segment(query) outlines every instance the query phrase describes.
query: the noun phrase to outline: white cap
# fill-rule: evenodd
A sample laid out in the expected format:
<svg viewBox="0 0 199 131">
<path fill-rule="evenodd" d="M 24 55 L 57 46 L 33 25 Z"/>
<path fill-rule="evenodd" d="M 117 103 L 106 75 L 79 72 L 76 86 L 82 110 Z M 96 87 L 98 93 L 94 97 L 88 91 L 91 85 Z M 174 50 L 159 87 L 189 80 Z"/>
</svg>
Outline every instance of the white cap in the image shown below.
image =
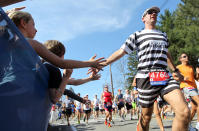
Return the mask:
<svg viewBox="0 0 199 131">
<path fill-rule="evenodd" d="M 145 10 L 142 16 L 142 18 L 146 15 L 149 10 L 156 10 L 158 14 L 160 12 L 160 8 L 155 6 L 150 8 L 149 8 Z"/>
</svg>

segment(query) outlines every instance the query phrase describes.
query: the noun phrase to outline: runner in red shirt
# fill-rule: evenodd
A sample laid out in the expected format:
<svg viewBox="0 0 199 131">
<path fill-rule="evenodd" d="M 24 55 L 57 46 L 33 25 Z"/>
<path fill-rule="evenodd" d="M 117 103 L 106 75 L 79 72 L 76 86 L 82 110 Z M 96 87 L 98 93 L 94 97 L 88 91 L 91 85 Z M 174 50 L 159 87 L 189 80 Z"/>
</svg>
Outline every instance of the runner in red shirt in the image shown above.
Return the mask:
<svg viewBox="0 0 199 131">
<path fill-rule="evenodd" d="M 105 121 L 105 125 L 107 125 L 107 118 L 109 118 L 108 128 L 109 127 L 111 127 L 112 115 L 112 100 L 113 96 L 112 98 L 112 93 L 108 91 L 108 85 L 105 85 L 104 88 L 104 92 L 102 94 L 101 98 L 104 103 L 104 107 L 106 116 Z"/>
</svg>

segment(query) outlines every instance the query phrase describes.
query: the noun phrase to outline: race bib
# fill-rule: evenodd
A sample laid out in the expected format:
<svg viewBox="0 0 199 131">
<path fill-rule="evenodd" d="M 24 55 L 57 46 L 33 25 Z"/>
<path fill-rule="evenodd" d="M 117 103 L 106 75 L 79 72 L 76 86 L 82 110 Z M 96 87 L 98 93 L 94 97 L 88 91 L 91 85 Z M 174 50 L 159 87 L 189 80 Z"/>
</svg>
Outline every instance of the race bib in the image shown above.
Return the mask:
<svg viewBox="0 0 199 131">
<path fill-rule="evenodd" d="M 156 72 L 151 72 L 149 73 L 150 83 L 152 86 L 166 85 L 168 81 L 170 76 L 169 75 L 167 72 L 163 71 L 154 71 Z"/>
</svg>

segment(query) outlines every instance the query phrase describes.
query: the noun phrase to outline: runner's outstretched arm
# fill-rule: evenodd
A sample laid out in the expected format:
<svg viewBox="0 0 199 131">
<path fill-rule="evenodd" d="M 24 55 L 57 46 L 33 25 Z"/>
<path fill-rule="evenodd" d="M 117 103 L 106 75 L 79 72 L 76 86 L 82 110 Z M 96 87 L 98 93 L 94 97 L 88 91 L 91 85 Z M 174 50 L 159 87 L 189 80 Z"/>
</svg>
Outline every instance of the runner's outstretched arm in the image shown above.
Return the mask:
<svg viewBox="0 0 199 131">
<path fill-rule="evenodd" d="M 106 66 L 114 62 L 122 57 L 126 54 L 127 54 L 124 50 L 120 48 L 120 49 L 116 51 L 106 59 L 106 61 L 102 63 L 105 67 Z"/>
</svg>

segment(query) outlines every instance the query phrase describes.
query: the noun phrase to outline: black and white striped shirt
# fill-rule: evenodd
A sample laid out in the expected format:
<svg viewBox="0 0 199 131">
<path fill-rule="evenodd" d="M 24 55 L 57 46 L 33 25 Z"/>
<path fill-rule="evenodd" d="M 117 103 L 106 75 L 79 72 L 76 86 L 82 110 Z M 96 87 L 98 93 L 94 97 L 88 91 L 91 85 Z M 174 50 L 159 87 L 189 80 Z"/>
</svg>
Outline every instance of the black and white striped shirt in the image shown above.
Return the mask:
<svg viewBox="0 0 199 131">
<path fill-rule="evenodd" d="M 129 36 L 129 37 L 121 47 L 123 49 L 129 54 L 133 52 L 135 49 L 137 52 L 139 64 L 138 62 L 138 73 L 136 77 L 139 78 L 145 78 L 147 75 L 140 77 L 138 77 L 139 75 L 144 74 L 148 74 L 149 69 L 159 68 L 164 69 L 168 68 L 167 67 L 167 54 L 169 45 L 166 33 L 156 30 L 150 30 L 147 29 L 140 31 L 133 34 Z"/>
</svg>

